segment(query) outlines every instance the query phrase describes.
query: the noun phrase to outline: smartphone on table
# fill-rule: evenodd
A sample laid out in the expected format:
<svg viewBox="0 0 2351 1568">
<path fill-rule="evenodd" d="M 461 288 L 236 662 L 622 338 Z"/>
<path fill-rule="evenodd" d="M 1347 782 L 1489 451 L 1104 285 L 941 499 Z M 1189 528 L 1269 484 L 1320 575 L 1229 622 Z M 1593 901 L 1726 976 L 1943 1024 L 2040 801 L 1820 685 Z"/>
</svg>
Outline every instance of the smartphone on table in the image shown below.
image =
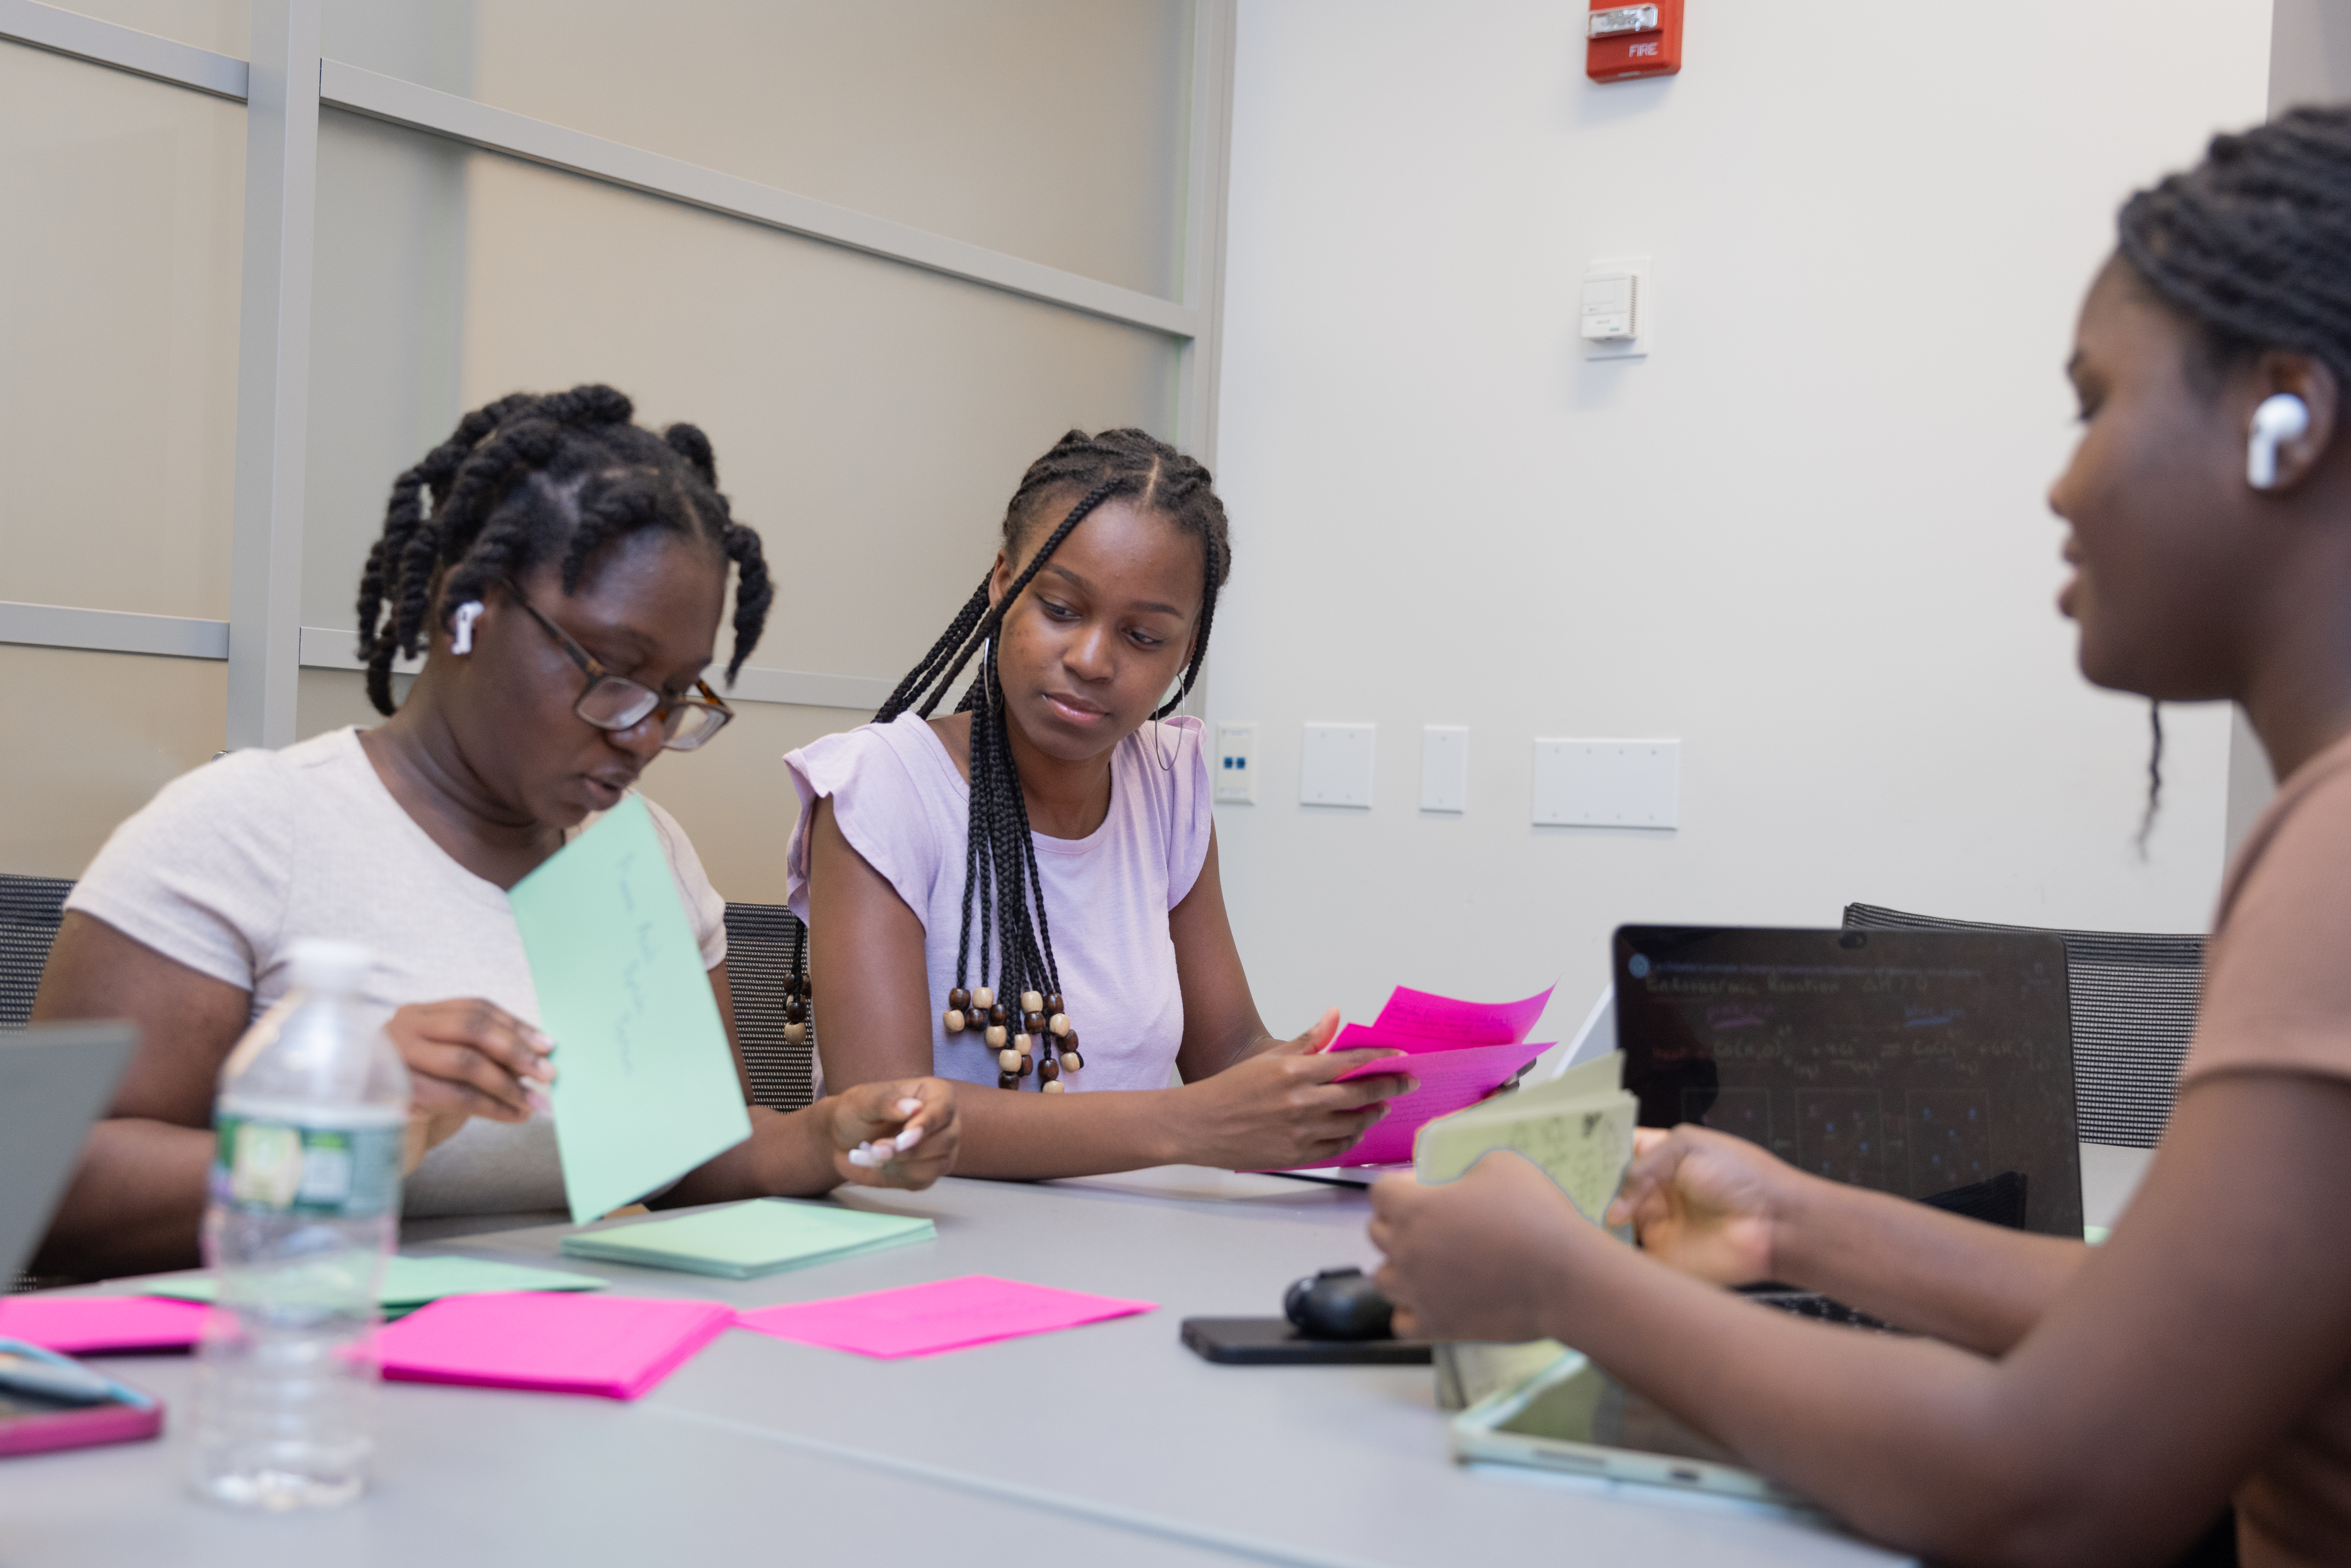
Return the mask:
<svg viewBox="0 0 2351 1568">
<path fill-rule="evenodd" d="M 0 1458 L 153 1437 L 161 1432 L 164 1407 L 160 1400 L 70 1358 L 24 1342 L 0 1338 Z"/>
</svg>

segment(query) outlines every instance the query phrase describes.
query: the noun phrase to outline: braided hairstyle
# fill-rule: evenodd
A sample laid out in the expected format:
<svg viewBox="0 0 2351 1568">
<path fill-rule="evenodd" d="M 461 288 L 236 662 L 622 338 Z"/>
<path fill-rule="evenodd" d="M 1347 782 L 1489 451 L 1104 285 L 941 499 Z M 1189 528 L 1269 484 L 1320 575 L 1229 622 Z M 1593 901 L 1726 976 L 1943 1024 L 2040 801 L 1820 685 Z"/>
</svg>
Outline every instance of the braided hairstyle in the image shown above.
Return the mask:
<svg viewBox="0 0 2351 1568">
<path fill-rule="evenodd" d="M 1218 591 L 1230 572 L 1227 517 L 1206 466 L 1139 429 L 1124 428 L 1093 434 L 1072 429 L 1029 467 L 1007 508 L 1002 524 L 1006 559 L 1018 562 L 1024 541 L 1052 526 L 994 606 L 985 576 L 933 647 L 875 715 L 874 723 L 889 723 L 911 709 L 928 718 L 976 656 L 979 665 L 955 711 L 971 715 L 970 789 L 966 883 L 956 978 L 945 1019 L 950 1033 L 976 1025 L 998 1055 L 999 1087 L 1016 1090 L 1034 1068 L 1041 1089 L 1059 1092 L 1061 1071 L 1080 1071 L 1079 1038 L 1066 1015 L 1022 787 L 1009 740 L 996 634 L 1006 614 L 1070 533 L 1104 502 L 1122 497 L 1202 543 L 1203 597 L 1191 653 L 1176 691 L 1151 716 L 1155 720 L 1173 711 L 1193 687 L 1207 651 Z M 969 990 L 975 910 L 979 929 L 977 988 Z M 1030 1040 L 1052 1046 L 1032 1063 Z"/>
<path fill-rule="evenodd" d="M 2191 383 L 2210 397 L 2231 371 L 2272 349 L 2308 355 L 2326 365 L 2343 385 L 2351 389 L 2351 106 L 2297 109 L 2262 127 L 2214 137 L 2201 163 L 2133 195 L 2118 214 L 2118 253 L 2147 292 L 2183 319 L 2195 334 L 2188 368 Z M 2163 739 L 2158 703 L 2151 706 L 2152 749 L 2147 807 L 2137 840 L 2143 858 L 2159 803 Z"/>
<path fill-rule="evenodd" d="M 514 393 L 465 414 L 450 438 L 394 482 L 381 536 L 371 549 L 358 600 L 359 642 L 371 701 L 384 715 L 396 710 L 390 680 L 394 655 L 414 656 L 448 610 L 549 559 L 559 559 L 563 591 L 576 593 L 591 558 L 607 545 L 650 528 L 710 542 L 738 570 L 729 683 L 759 640 L 773 595 L 758 534 L 732 519 L 728 501 L 717 491 L 712 446 L 699 428 L 679 423 L 658 435 L 634 424 L 632 401 L 606 385 L 583 385 L 560 393 Z"/>
</svg>

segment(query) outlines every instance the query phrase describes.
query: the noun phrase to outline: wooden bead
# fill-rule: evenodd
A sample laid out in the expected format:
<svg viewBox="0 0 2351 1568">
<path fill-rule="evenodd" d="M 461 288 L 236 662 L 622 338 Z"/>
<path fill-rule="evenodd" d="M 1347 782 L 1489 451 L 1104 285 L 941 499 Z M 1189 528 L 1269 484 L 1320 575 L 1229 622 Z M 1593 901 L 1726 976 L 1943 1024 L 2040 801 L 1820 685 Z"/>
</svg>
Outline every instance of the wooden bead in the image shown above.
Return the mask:
<svg viewBox="0 0 2351 1568">
<path fill-rule="evenodd" d="M 797 998 L 800 993 L 800 982 L 798 975 L 787 975 L 783 980 L 782 993 L 787 998 Z"/>
<path fill-rule="evenodd" d="M 1008 1048 L 998 1052 L 999 1065 L 1000 1071 L 1017 1073 L 1020 1065 L 1020 1054 Z"/>
<path fill-rule="evenodd" d="M 1024 1057 L 1031 1053 L 1033 1047 L 1032 1038 L 1025 1033 L 1013 1036 L 1012 1048 Z"/>
<path fill-rule="evenodd" d="M 813 999 L 813 979 L 812 975 L 803 975 L 800 978 L 800 995 L 803 999 Z"/>
<path fill-rule="evenodd" d="M 1007 1040 L 1007 1031 L 1002 1025 L 989 1025 L 985 1031 L 985 1037 L 987 1044 L 992 1048 L 1003 1048 Z"/>
<path fill-rule="evenodd" d="M 967 989 L 959 987 L 950 990 L 948 1000 L 950 1008 L 959 1010 L 968 1009 L 971 1006 L 973 998 Z"/>
<path fill-rule="evenodd" d="M 1078 1050 L 1080 1046 L 1079 1035 L 1072 1027 L 1061 1039 L 1063 1050 L 1073 1051 Z"/>
<path fill-rule="evenodd" d="M 1029 1013 L 1022 1016 L 1022 1029 L 1024 1032 L 1033 1035 L 1040 1035 L 1045 1032 L 1047 1022 L 1045 1016 L 1040 1013 Z"/>
<path fill-rule="evenodd" d="M 1019 1080 L 1018 1072 L 999 1071 L 998 1087 L 1004 1090 L 1014 1090 L 1018 1088 Z"/>
<path fill-rule="evenodd" d="M 786 1024 L 784 1033 L 788 1043 L 796 1046 L 807 1043 L 808 1029 L 805 1023 L 791 1022 Z"/>
<path fill-rule="evenodd" d="M 989 1010 L 994 1003 L 994 995 L 989 988 L 983 986 L 973 989 L 971 996 L 971 1006 L 984 1012 Z"/>
<path fill-rule="evenodd" d="M 1039 1012 L 1043 1010 L 1043 999 L 1041 995 L 1033 989 L 1021 993 L 1020 1004 L 1023 1010 L 1029 1012 Z"/>
<path fill-rule="evenodd" d="M 999 1004 L 987 1009 L 987 1014 L 990 1023 L 997 1025 L 1006 1025 L 1009 1020 L 1009 1016 L 1006 1009 Z"/>
<path fill-rule="evenodd" d="M 1050 993 L 1046 996 L 1044 1009 L 1049 1014 L 1064 1012 L 1066 1010 L 1061 995 L 1058 993 Z"/>
<path fill-rule="evenodd" d="M 1072 1027 L 1065 1013 L 1056 1012 L 1050 1016 L 1048 1026 L 1051 1033 L 1057 1037 L 1066 1037 L 1070 1035 Z"/>
<path fill-rule="evenodd" d="M 1075 1051 L 1063 1051 L 1060 1058 L 1060 1064 L 1065 1071 L 1074 1072 L 1082 1070 L 1083 1064 L 1081 1057 Z"/>
<path fill-rule="evenodd" d="M 1019 1058 L 1020 1063 L 1018 1075 L 1023 1078 L 1027 1077 L 1034 1070 L 1035 1064 L 1031 1059 L 1024 1055 Z"/>
<path fill-rule="evenodd" d="M 786 1000 L 784 1011 L 787 1021 L 796 1023 L 805 1021 L 806 1014 L 805 1004 L 799 999 L 796 998 Z"/>
<path fill-rule="evenodd" d="M 943 1020 L 946 1030 L 951 1034 L 962 1032 L 966 1026 L 966 1014 L 957 1009 L 951 1008 L 943 1014 Z"/>
<path fill-rule="evenodd" d="M 1049 1057 L 1040 1061 L 1038 1071 L 1041 1080 L 1050 1082 L 1058 1079 L 1060 1072 L 1059 1067 L 1055 1061 Z"/>
<path fill-rule="evenodd" d="M 1042 1092 L 1049 1093 L 1060 1093 L 1066 1092 L 1066 1086 L 1059 1081 L 1043 1082 L 1040 1086 Z"/>
</svg>

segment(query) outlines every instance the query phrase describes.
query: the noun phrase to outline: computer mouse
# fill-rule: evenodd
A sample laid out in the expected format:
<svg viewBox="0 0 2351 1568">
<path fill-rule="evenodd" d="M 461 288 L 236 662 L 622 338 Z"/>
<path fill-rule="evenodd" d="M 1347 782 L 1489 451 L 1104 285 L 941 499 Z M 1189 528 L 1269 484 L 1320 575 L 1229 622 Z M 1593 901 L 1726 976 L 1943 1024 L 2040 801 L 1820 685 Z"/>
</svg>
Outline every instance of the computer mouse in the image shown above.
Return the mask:
<svg viewBox="0 0 2351 1568">
<path fill-rule="evenodd" d="M 1394 1305 L 1357 1267 L 1323 1270 L 1310 1279 L 1300 1279 L 1285 1291 L 1284 1314 L 1306 1339 L 1359 1341 L 1391 1338 Z"/>
</svg>

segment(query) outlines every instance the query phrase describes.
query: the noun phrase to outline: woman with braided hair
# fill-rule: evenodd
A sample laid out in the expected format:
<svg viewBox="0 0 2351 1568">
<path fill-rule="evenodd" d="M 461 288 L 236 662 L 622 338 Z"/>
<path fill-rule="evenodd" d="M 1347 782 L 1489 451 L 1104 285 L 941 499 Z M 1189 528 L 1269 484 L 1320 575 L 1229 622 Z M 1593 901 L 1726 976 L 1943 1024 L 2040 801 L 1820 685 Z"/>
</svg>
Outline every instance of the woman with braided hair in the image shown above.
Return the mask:
<svg viewBox="0 0 2351 1568">
<path fill-rule="evenodd" d="M 1763 1471 L 1814 1497 L 1873 1536 L 1940 1562 L 2096 1563 L 2351 1563 L 2351 109 L 2304 110 L 2213 143 L 2204 163 L 2134 197 L 2122 211 L 2118 248 L 2088 291 L 2069 368 L 2085 429 L 2050 503 L 2070 528 L 2062 609 L 2078 623 L 2080 667 L 2095 684 L 2160 700 L 2237 702 L 2262 740 L 2283 788 L 2228 871 L 2175 1113 L 2141 1188 L 2103 1248 L 2025 1234 L 1799 1174 L 1751 1144 L 1695 1127 L 1646 1134 L 1612 1218 L 1637 1225 L 1640 1252 L 1583 1222 L 1543 1176 L 1511 1155 L 1490 1156 L 1449 1187 L 1380 1183 L 1372 1235 L 1389 1259 L 1379 1278 L 1420 1332 L 1450 1340 L 1566 1340 Z M 1863 1334 L 1760 1309 L 1712 1286 L 1762 1279 L 1823 1291 L 1922 1337 Z"/>
<path fill-rule="evenodd" d="M 505 892 L 624 796 L 663 749 L 694 750 L 720 732 L 729 710 L 706 682 L 732 564 L 737 587 L 729 679 L 758 641 L 772 595 L 757 534 L 732 520 L 706 438 L 690 424 L 656 434 L 633 424 L 630 401 L 606 386 L 504 398 L 465 416 L 453 437 L 399 479 L 360 590 L 360 641 L 381 726 L 339 730 L 277 751 L 242 750 L 176 779 L 113 834 L 71 896 L 34 1009 L 35 1019 L 129 1018 L 141 1026 L 141 1050 L 91 1139 L 40 1260 L 45 1270 L 89 1276 L 191 1265 L 205 1197 L 213 1092 L 224 1060 L 248 1023 L 288 988 L 288 946 L 306 936 L 358 940 L 378 960 L 371 989 L 412 1075 L 415 1105 L 404 1206 L 409 1218 L 561 1209 L 564 1191 L 544 1093 L 562 1053 L 534 1027 L 537 998 Z M 951 1166 L 956 1136 L 951 1085 L 914 1073 L 855 1087 L 789 1115 L 752 1107 L 753 1137 L 676 1182 L 664 1203 L 825 1191 L 843 1180 L 922 1187 Z M 722 904 L 675 821 L 648 801 L 731 1038 Z M 425 651 L 425 663 L 403 702 L 393 704 L 392 659 Z"/>
<path fill-rule="evenodd" d="M 1007 509 L 996 561 L 943 635 L 868 727 L 815 743 L 786 758 L 804 804 L 789 856 L 791 904 L 810 923 L 811 977 L 826 1000 L 820 1045 L 822 1081 L 834 1086 L 932 1071 L 987 1089 L 963 1096 L 959 1174 L 1036 1179 L 1182 1162 L 1256 1169 L 1327 1162 L 1343 1153 L 1411 1081 L 1390 1076 L 1336 1082 L 1382 1052 L 1328 1053 L 1336 1011 L 1294 1040 L 1270 1035 L 1253 1003 L 1223 905 L 1198 720 L 1168 716 L 1197 675 L 1231 556 L 1225 515 L 1204 466 L 1138 429 L 1070 433 L 1029 468 Z M 954 712 L 933 715 L 967 674 Z"/>
</svg>

